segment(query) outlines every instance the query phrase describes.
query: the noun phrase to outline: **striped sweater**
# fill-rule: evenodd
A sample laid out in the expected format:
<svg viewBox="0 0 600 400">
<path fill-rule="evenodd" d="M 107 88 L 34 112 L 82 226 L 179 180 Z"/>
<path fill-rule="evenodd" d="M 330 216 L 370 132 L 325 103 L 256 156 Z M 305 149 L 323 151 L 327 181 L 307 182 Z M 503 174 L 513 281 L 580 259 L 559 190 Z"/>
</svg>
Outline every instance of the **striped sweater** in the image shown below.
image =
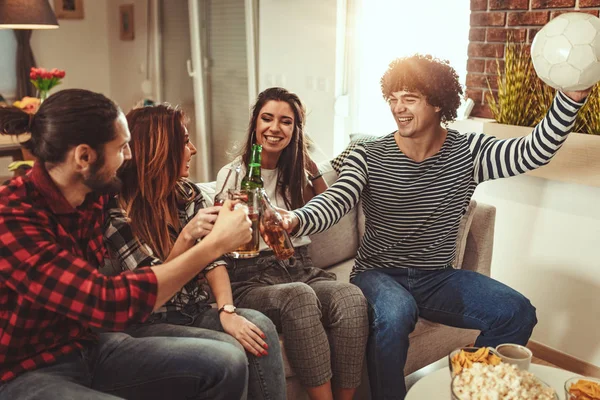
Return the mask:
<svg viewBox="0 0 600 400">
<path fill-rule="evenodd" d="M 581 105 L 559 92 L 545 118 L 525 137 L 500 140 L 488 135 L 472 133 L 464 134 L 449 129 L 445 142 L 437 154 L 421 162 L 416 162 L 405 156 L 399 149 L 392 133 L 372 142 L 358 144 L 345 160 L 338 179 L 326 192 L 314 198 L 303 207 L 294 211 L 300 220 L 297 236 L 319 233 L 334 225 L 362 199 L 362 206 L 366 217 L 365 232 L 360 245 L 351 277 L 363 271 L 376 268 L 411 268 L 432 269 L 443 268 L 453 262 L 456 250 L 455 246 L 461 218 L 478 184 L 487 180 L 514 176 L 545 165 L 560 148 L 573 126 L 577 112 Z"/>
</svg>

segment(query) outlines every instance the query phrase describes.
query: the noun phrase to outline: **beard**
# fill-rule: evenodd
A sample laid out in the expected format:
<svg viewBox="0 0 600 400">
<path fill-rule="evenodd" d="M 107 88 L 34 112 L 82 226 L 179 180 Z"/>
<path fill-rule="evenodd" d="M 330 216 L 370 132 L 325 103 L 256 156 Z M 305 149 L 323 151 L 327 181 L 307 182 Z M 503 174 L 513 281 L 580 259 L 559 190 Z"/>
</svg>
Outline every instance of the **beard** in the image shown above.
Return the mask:
<svg viewBox="0 0 600 400">
<path fill-rule="evenodd" d="M 117 176 L 110 178 L 106 179 L 99 175 L 92 175 L 84 180 L 84 184 L 89 187 L 92 191 L 104 194 L 119 193 L 122 187 L 122 181 Z"/>
<path fill-rule="evenodd" d="M 120 192 L 122 185 L 122 180 L 116 176 L 113 176 L 102 170 L 104 166 L 104 160 L 101 156 L 100 159 L 90 166 L 90 172 L 88 177 L 84 178 L 84 184 L 93 191 L 98 193 L 107 194 Z"/>
</svg>

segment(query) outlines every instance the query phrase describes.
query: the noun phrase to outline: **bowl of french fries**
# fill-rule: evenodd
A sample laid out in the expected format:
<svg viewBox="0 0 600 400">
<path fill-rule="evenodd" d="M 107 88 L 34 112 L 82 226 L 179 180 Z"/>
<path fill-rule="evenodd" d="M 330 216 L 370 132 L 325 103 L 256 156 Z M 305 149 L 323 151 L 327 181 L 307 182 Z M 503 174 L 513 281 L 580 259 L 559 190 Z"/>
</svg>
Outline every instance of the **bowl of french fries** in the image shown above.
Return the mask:
<svg viewBox="0 0 600 400">
<path fill-rule="evenodd" d="M 576 377 L 568 379 L 565 383 L 565 398 L 568 400 L 600 400 L 600 380 L 598 379 L 586 377 Z"/>
<path fill-rule="evenodd" d="M 483 347 L 479 348 L 475 347 L 462 347 L 451 352 L 448 357 L 450 373 L 452 377 L 461 373 L 463 369 L 471 367 L 474 363 L 482 363 L 488 365 L 500 365 L 501 359 L 497 352 L 492 347 Z"/>
</svg>

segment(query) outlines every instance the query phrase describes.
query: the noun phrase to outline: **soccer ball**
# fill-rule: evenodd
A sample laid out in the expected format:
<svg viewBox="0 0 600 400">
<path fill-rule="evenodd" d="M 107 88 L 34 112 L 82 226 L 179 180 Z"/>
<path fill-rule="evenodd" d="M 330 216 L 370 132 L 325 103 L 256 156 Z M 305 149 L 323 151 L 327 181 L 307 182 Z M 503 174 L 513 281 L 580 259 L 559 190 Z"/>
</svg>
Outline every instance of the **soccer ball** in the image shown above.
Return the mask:
<svg viewBox="0 0 600 400">
<path fill-rule="evenodd" d="M 566 13 L 554 18 L 541 29 L 534 38 L 531 49 L 531 54 L 534 67 L 538 75 L 546 84 L 563 91 L 571 91 L 587 89 L 600 80 L 600 19 L 587 13 Z"/>
</svg>

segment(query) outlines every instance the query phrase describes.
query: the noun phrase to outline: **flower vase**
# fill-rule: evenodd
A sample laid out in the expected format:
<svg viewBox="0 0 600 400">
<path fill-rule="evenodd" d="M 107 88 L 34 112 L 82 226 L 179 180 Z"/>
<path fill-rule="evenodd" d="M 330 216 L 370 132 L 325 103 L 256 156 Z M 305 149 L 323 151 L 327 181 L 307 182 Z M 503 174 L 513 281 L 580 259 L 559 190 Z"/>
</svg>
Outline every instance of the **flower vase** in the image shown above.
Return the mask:
<svg viewBox="0 0 600 400">
<path fill-rule="evenodd" d="M 38 97 L 40 100 L 40 104 L 44 101 L 45 101 L 48 96 L 48 90 L 38 90 Z"/>
</svg>

